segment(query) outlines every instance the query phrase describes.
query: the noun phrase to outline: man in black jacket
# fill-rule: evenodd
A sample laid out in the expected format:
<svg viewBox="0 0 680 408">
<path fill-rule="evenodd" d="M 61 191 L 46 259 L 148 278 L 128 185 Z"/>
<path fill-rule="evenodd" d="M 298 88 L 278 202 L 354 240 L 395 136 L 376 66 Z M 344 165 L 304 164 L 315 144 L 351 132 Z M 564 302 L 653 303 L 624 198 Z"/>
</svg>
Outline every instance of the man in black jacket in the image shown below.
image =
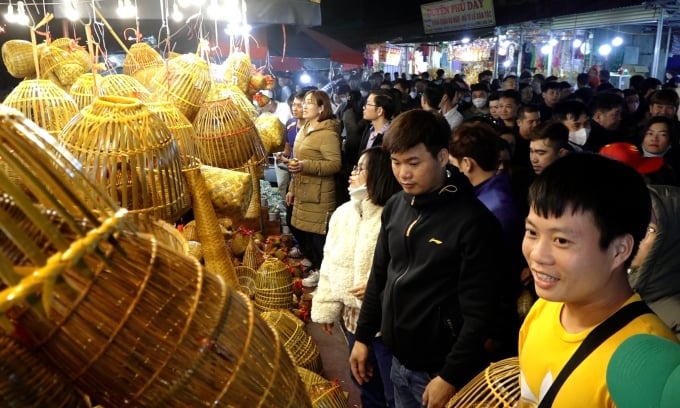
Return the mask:
<svg viewBox="0 0 680 408">
<path fill-rule="evenodd" d="M 443 407 L 454 394 L 459 389 L 487 365 L 490 359 L 501 357 L 497 345 L 502 344 L 510 355 L 515 353 L 518 327 L 501 312 L 502 289 L 512 277 L 501 274 L 503 261 L 501 225 L 476 197 L 468 179 L 448 163 L 448 144 L 450 132 L 447 123 L 440 115 L 415 109 L 397 116 L 385 135 L 383 146 L 391 152 L 393 172 L 404 190 L 391 198 L 384 208 L 380 233 L 357 327 L 355 345 L 349 358 L 354 377 L 361 383 L 370 377 L 371 368 L 366 366 L 367 346 L 379 330 L 394 354 L 391 378 L 394 384 L 397 407 Z M 499 331 L 510 339 L 499 344 Z"/>
</svg>

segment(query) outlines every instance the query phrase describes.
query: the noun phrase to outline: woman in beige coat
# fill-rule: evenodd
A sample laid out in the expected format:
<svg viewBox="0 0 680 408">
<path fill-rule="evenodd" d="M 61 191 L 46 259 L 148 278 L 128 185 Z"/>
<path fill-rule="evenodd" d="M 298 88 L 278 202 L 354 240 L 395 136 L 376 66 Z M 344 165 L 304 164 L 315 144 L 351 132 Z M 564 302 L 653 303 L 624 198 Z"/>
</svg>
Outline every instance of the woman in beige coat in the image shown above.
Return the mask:
<svg viewBox="0 0 680 408">
<path fill-rule="evenodd" d="M 315 90 L 306 93 L 303 106 L 303 118 L 307 121 L 296 137 L 293 156 L 297 159 L 289 161 L 288 166 L 293 178 L 286 196 L 286 203 L 293 206 L 291 225 L 293 234 L 298 241 L 303 252 L 312 264 L 311 269 L 319 269 L 322 260 L 328 221 L 336 206 L 334 175 L 341 169 L 341 148 L 338 122 L 334 119 L 328 95 L 324 91 Z"/>
</svg>

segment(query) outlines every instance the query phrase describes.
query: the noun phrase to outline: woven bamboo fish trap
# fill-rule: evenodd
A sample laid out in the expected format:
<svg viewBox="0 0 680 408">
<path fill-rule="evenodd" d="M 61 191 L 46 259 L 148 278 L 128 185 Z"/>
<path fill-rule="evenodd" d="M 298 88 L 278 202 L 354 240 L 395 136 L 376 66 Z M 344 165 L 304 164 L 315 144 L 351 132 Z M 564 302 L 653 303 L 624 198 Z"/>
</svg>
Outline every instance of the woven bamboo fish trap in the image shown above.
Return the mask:
<svg viewBox="0 0 680 408">
<path fill-rule="evenodd" d="M 259 269 L 260 265 L 264 262 L 264 255 L 262 251 L 258 247 L 251 235 L 249 241 L 243 256 L 243 265 L 247 266 L 255 270 Z"/>
<path fill-rule="evenodd" d="M 100 84 L 102 95 L 118 96 L 135 98 L 141 101 L 149 101 L 151 97 L 150 91 L 136 79 L 130 76 L 122 74 L 114 74 L 104 76 Z"/>
<path fill-rule="evenodd" d="M 131 76 L 138 80 L 148 89 L 151 85 L 151 78 L 161 69 L 163 69 L 165 64 L 160 54 L 145 42 L 140 42 L 132 45 L 129 49 L 123 64 L 123 74 Z"/>
<path fill-rule="evenodd" d="M 264 166 L 251 160 L 243 170 L 251 174 L 252 192 L 252 196 L 247 210 L 246 211 L 245 218 L 250 219 L 256 219 L 262 217 L 261 206 L 261 199 L 260 201 L 261 191 L 260 181 L 264 176 Z"/>
<path fill-rule="evenodd" d="M 83 164 L 85 172 L 91 177 L 121 206 L 130 210 L 131 214 L 142 214 L 173 222 L 191 207 L 190 197 L 185 185 L 177 144 L 168 129 L 159 118 L 137 99 L 112 96 L 102 96 L 80 112 L 60 134 L 59 139 Z"/>
<path fill-rule="evenodd" d="M 255 121 L 255 125 L 261 138 L 267 156 L 274 152 L 277 152 L 283 150 L 285 141 L 285 125 L 279 120 L 277 116 L 271 113 L 263 112 Z"/>
<path fill-rule="evenodd" d="M 90 70 L 92 61 L 87 51 L 84 50 L 83 47 L 79 46 L 75 40 L 67 37 L 61 37 L 51 41 L 49 45 L 55 47 L 59 48 L 68 52 L 71 58 L 79 63 L 84 70 Z"/>
<path fill-rule="evenodd" d="M 235 272 L 237 276 L 239 285 L 240 291 L 250 298 L 252 300 L 254 297 L 256 286 L 256 277 L 257 273 L 256 270 L 250 267 L 241 265 L 235 267 Z"/>
<path fill-rule="evenodd" d="M 270 257 L 265 260 L 258 270 L 256 277 L 256 285 L 254 301 L 256 307 L 260 312 L 281 309 L 289 309 L 292 307 L 293 291 L 293 284 L 291 275 L 286 265 L 278 259 Z"/>
<path fill-rule="evenodd" d="M 299 366 L 320 374 L 323 368 L 322 363 L 321 356 L 314 340 L 305 332 L 305 323 L 298 318 L 289 310 L 276 310 L 260 313 L 264 320 L 274 329 L 278 331 L 286 349 L 289 353 L 294 363 Z"/>
<path fill-rule="evenodd" d="M 51 81 L 47 80 L 24 80 L 17 85 L 4 100 L 3 104 L 18 110 L 23 113 L 26 117 L 34 122 L 54 136 L 58 136 L 67 123 L 78 113 L 78 108 L 73 98 L 65 91 Z"/>
<path fill-rule="evenodd" d="M 249 55 L 242 52 L 232 52 L 227 58 L 224 63 L 226 67 L 225 73 L 226 83 L 229 85 L 236 85 L 244 94 L 248 91 L 248 86 L 252 73 L 252 65 Z"/>
<path fill-rule="evenodd" d="M 312 402 L 312 408 L 350 408 L 348 399 L 340 387 L 339 383 L 330 381 L 312 371 L 301 367 L 297 367 L 298 373 L 303 382 Z"/>
<path fill-rule="evenodd" d="M 233 85 L 227 85 L 222 85 L 225 89 L 224 94 L 227 98 L 232 99 L 235 104 L 244 111 L 251 120 L 255 121 L 259 115 L 258 111 L 253 104 L 248 96 L 243 93 L 237 86 Z"/>
<path fill-rule="evenodd" d="M 210 198 L 217 214 L 232 218 L 242 218 L 246 213 L 251 201 L 253 188 L 251 180 L 251 174 L 244 172 L 203 165 L 200 168 L 210 194 Z"/>
<path fill-rule="evenodd" d="M 196 134 L 192 124 L 177 108 L 171 101 L 158 101 L 156 102 L 145 102 L 148 109 L 159 117 L 166 125 L 173 135 L 177 143 L 182 163 L 183 169 L 191 169 L 199 167 L 201 165 L 197 149 L 195 142 L 196 138 Z"/>
<path fill-rule="evenodd" d="M 517 356 L 493 363 L 461 389 L 447 404 L 447 408 L 471 408 L 469 407 L 480 408 L 493 407 L 512 408 L 517 407 L 520 399 L 520 370 Z"/>
<path fill-rule="evenodd" d="M 9 74 L 16 78 L 22 79 L 35 77 L 36 73 L 35 63 L 33 57 L 33 44 L 28 41 L 16 39 L 12 39 L 6 41 L 2 46 L 2 59 Z"/>
<path fill-rule="evenodd" d="M 102 81 L 103 77 L 96 73 L 85 73 L 80 76 L 71 87 L 69 93 L 74 99 L 79 109 L 81 110 L 92 103 L 95 98 L 103 94 L 100 85 Z"/>
<path fill-rule="evenodd" d="M 24 177 L 35 201 L 0 175 L 0 278 L 8 288 L 0 292 L 0 311 L 7 311 L 40 361 L 48 362 L 75 386 L 106 407 L 136 406 L 145 407 L 229 406 L 242 407 L 260 406 L 311 407 L 311 402 L 279 337 L 255 312 L 245 297 L 227 286 L 220 277 L 204 270 L 196 259 L 179 254 L 150 235 L 135 233 L 126 215 L 82 172 L 80 163 L 51 136 L 14 110 L 0 107 L 0 158 L 9 161 L 17 173 Z M 41 291 L 42 304 L 29 298 Z"/>
<path fill-rule="evenodd" d="M 193 123 L 194 119 L 211 87 L 211 81 L 208 63 L 194 54 L 187 54 L 167 61 L 167 69 L 159 70 L 151 80 L 151 87 L 154 101 L 168 100 L 174 103 L 181 112 Z"/>
<path fill-rule="evenodd" d="M 152 235 L 160 242 L 178 253 L 185 254 L 189 254 L 190 252 L 189 244 L 187 240 L 181 232 L 171 224 L 163 220 L 147 218 L 148 217 L 139 216 L 136 221 L 136 225 L 139 231 Z"/>
<path fill-rule="evenodd" d="M 60 375 L 36 356 L 10 337 L 0 335 L 0 405 L 4 407 L 60 407 L 89 408 L 90 404 Z"/>
<path fill-rule="evenodd" d="M 87 68 L 83 64 L 81 60 L 70 52 L 54 46 L 49 45 L 43 48 L 39 60 L 41 75 L 44 79 L 48 79 L 50 74 L 54 74 L 61 85 L 67 89 L 76 81 L 79 76 L 86 72 Z"/>
</svg>

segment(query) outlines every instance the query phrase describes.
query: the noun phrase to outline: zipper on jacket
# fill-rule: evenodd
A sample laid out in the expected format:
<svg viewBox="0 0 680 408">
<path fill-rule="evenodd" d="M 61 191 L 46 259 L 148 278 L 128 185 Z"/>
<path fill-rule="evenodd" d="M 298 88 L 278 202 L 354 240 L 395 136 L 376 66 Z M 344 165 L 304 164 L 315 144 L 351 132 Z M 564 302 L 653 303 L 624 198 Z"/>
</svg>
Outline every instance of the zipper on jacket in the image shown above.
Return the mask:
<svg viewBox="0 0 680 408">
<path fill-rule="evenodd" d="M 411 230 L 412 230 L 415 225 L 419 220 L 420 219 L 420 215 L 418 215 L 418 216 L 407 228 L 405 235 L 405 237 L 410 237 Z"/>
<path fill-rule="evenodd" d="M 397 310 L 396 292 L 395 289 L 399 280 L 408 273 L 410 266 L 408 266 L 404 272 L 397 277 L 392 285 L 392 307 L 393 311 Z M 420 213 L 417 218 L 408 225 L 406 232 L 404 237 L 408 239 L 413 228 L 420 219 Z M 396 313 L 392 312 L 392 331 L 394 334 L 394 329 L 396 326 Z M 410 259 L 411 255 L 410 246 L 407 240 L 405 247 L 406 247 L 407 255 Z M 397 339 L 393 337 L 392 341 L 396 344 Z"/>
</svg>

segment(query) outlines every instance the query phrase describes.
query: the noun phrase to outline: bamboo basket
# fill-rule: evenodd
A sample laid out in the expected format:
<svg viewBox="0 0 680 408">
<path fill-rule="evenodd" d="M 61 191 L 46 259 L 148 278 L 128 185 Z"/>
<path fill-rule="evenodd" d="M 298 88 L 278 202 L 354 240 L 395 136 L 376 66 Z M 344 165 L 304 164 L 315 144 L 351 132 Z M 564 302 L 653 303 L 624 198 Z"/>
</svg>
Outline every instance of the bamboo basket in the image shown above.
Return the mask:
<svg viewBox="0 0 680 408">
<path fill-rule="evenodd" d="M 243 265 L 251 268 L 257 270 L 264 261 L 263 253 L 257 246 L 257 245 L 251 235 L 249 241 L 243 256 Z"/>
<path fill-rule="evenodd" d="M 245 166 L 249 160 L 263 161 L 265 157 L 265 151 L 254 124 L 243 111 L 239 109 L 231 99 L 209 100 L 202 105 L 193 122 L 196 133 L 196 142 L 202 163 L 208 165 L 216 167 L 235 169 Z"/>
<path fill-rule="evenodd" d="M 241 110 L 245 112 L 250 119 L 255 122 L 259 115 L 257 110 L 251 101 L 249 97 L 240 90 L 237 86 L 233 85 L 228 86 L 224 84 L 225 89 L 224 94 L 227 98 L 231 99 Z"/>
<path fill-rule="evenodd" d="M 297 367 L 298 373 L 303 382 L 312 402 L 312 407 L 317 408 L 349 408 L 349 402 L 342 390 L 339 383 L 330 381 L 317 374 L 310 370 L 301 367 Z"/>
<path fill-rule="evenodd" d="M 63 377 L 12 338 L 0 334 L 0 406 L 7 407 L 58 407 L 89 408 L 90 406 L 86 399 L 67 383 Z"/>
<path fill-rule="evenodd" d="M 278 331 L 280 336 L 284 342 L 284 346 L 289 353 L 294 363 L 298 366 L 320 374 L 323 369 L 321 357 L 316 344 L 312 338 L 305 332 L 305 324 L 291 312 L 287 310 L 276 310 L 260 313 L 264 320 L 274 329 Z"/>
<path fill-rule="evenodd" d="M 520 370 L 517 356 L 493 363 L 461 389 L 447 404 L 447 408 L 459 407 L 462 408 L 477 407 L 481 408 L 492 407 L 513 408 L 518 406 L 520 395 Z"/>
<path fill-rule="evenodd" d="M 149 90 L 136 79 L 130 76 L 122 74 L 112 74 L 103 77 L 100 85 L 102 95 L 118 96 L 131 98 L 135 98 L 141 101 L 148 101 L 151 97 Z"/>
<path fill-rule="evenodd" d="M 158 71 L 164 67 L 164 61 L 160 54 L 145 42 L 140 42 L 132 45 L 129 49 L 123 64 L 123 74 L 131 76 L 135 78 L 147 88 L 151 87 L 151 79 Z"/>
<path fill-rule="evenodd" d="M 256 286 L 254 300 L 255 305 L 259 312 L 281 309 L 289 309 L 292 307 L 293 291 L 293 285 L 292 278 L 285 264 L 278 259 L 270 257 L 265 260 L 258 270 L 256 277 Z"/>
<path fill-rule="evenodd" d="M 247 266 L 241 265 L 235 267 L 235 272 L 237 276 L 239 284 L 240 290 L 243 293 L 250 299 L 252 300 L 254 297 L 256 286 L 256 277 L 257 273 L 256 270 Z"/>
<path fill-rule="evenodd" d="M 159 117 L 166 125 L 173 135 L 177 143 L 182 163 L 183 169 L 187 170 L 197 168 L 201 165 L 197 149 L 195 142 L 196 138 L 196 134 L 192 124 L 177 108 L 171 101 L 158 101 L 156 102 L 145 102 L 148 109 Z"/>
<path fill-rule="evenodd" d="M 185 185 L 177 144 L 166 126 L 137 99 L 102 95 L 73 119 L 59 136 L 60 141 L 83 163 L 84 169 L 119 205 L 130 210 L 131 214 L 143 214 L 173 222 L 190 208 L 190 197 Z"/>
<path fill-rule="evenodd" d="M 249 55 L 242 52 L 232 52 L 227 58 L 224 64 L 226 67 L 225 73 L 226 83 L 229 85 L 235 85 L 245 94 L 248 90 L 248 86 L 252 73 L 252 65 Z"/>
<path fill-rule="evenodd" d="M 40 67 L 40 74 L 45 79 L 49 79 L 51 74 L 55 75 L 62 87 L 70 88 L 80 75 L 86 72 L 87 68 L 83 66 L 82 62 L 68 51 L 51 45 L 41 49 L 41 53 L 39 61 Z"/>
<path fill-rule="evenodd" d="M 189 242 L 187 240 L 181 232 L 171 224 L 166 221 L 139 216 L 136 221 L 136 225 L 139 231 L 152 235 L 160 242 L 178 253 L 188 255 L 190 254 Z"/>
<path fill-rule="evenodd" d="M 4 100 L 3 104 L 18 110 L 31 120 L 54 136 L 57 137 L 69 121 L 78 114 L 78 108 L 76 103 L 72 97 L 65 91 L 51 81 L 47 80 L 24 80 L 17 85 Z"/>
<path fill-rule="evenodd" d="M 210 193 L 210 198 L 215 210 L 220 216 L 224 216 L 232 218 L 242 218 L 246 213 L 251 201 L 253 187 L 250 173 L 202 165 L 200 168 L 207 187 Z"/>
<path fill-rule="evenodd" d="M 0 311 L 7 311 L 40 361 L 48 361 L 78 388 L 106 407 L 137 406 L 143 407 L 231 406 L 311 407 L 311 403 L 279 338 L 253 310 L 253 305 L 216 275 L 205 271 L 195 259 L 179 254 L 150 235 L 136 233 L 124 210 L 118 208 L 81 170 L 81 165 L 47 133 L 13 110 L 0 106 L 0 159 L 6 160 L 25 180 L 36 200 L 17 188 L 0 173 L 0 235 L 0 278 L 8 288 L 0 292 Z M 42 297 L 42 306 L 32 298 L 38 291 Z"/>
<path fill-rule="evenodd" d="M 33 57 L 33 44 L 28 41 L 16 39 L 6 40 L 2 46 L 2 59 L 9 74 L 16 78 L 22 79 L 35 77 L 36 73 L 35 63 Z"/>
<path fill-rule="evenodd" d="M 81 110 L 92 103 L 96 97 L 101 96 L 103 93 L 100 85 L 103 78 L 101 75 L 94 73 L 85 73 L 79 77 L 71 87 L 69 93 L 74 98 L 79 110 Z"/>
<path fill-rule="evenodd" d="M 169 60 L 167 64 L 167 69 L 158 71 L 155 76 L 151 79 L 152 99 L 156 101 L 168 100 L 175 104 L 180 111 L 186 116 L 189 121 L 193 121 L 211 87 L 211 81 L 208 63 L 194 54 L 186 54 Z"/>
<path fill-rule="evenodd" d="M 282 151 L 285 143 L 285 127 L 275 114 L 264 112 L 255 121 L 255 125 L 264 147 L 267 156 L 274 152 Z"/>
<path fill-rule="evenodd" d="M 72 45 L 74 42 L 68 37 L 60 37 L 51 41 L 49 45 L 67 51 L 71 51 Z"/>
</svg>

